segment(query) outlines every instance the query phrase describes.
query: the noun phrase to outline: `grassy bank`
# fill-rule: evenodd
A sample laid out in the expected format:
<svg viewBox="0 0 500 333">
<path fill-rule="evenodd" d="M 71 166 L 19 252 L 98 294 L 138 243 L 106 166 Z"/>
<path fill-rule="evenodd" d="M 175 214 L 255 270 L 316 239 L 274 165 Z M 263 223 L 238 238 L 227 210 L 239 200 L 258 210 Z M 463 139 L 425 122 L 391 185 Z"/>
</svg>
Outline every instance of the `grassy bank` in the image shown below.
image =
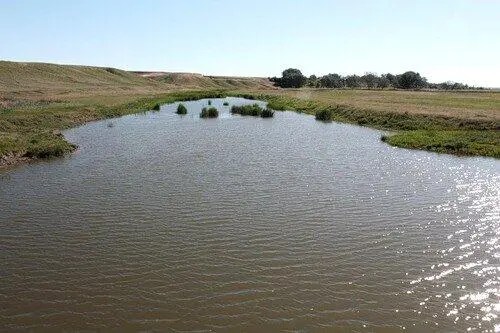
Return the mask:
<svg viewBox="0 0 500 333">
<path fill-rule="evenodd" d="M 377 94 L 386 103 L 387 95 L 400 94 L 406 97 L 411 96 L 410 101 L 411 105 L 402 112 L 400 103 L 401 97 L 396 98 L 392 108 L 382 111 L 374 104 L 374 108 L 354 106 L 358 101 L 350 104 L 338 103 L 346 99 L 334 99 L 338 95 L 345 92 L 334 91 L 300 90 L 230 92 L 218 90 L 205 90 L 201 91 L 178 91 L 169 93 L 92 95 L 87 94 L 65 99 L 54 98 L 44 95 L 40 98 L 30 100 L 18 99 L 4 99 L 0 108 L 0 165 L 10 164 L 22 159 L 43 158 L 63 155 L 75 149 L 73 145 L 69 143 L 60 135 L 60 131 L 95 120 L 117 117 L 124 115 L 153 109 L 157 105 L 182 101 L 231 96 L 237 96 L 268 101 L 270 109 L 279 110 L 294 110 L 314 115 L 323 114 L 323 120 L 344 122 L 388 130 L 393 133 L 384 139 L 387 143 L 395 146 L 463 155 L 476 155 L 500 158 L 500 107 L 500 93 L 465 93 L 466 98 L 459 93 L 439 93 L 434 104 L 427 103 L 429 94 L 424 92 L 420 95 L 415 92 L 363 92 L 350 91 L 346 94 L 372 95 Z M 418 96 L 427 108 L 425 112 L 419 112 L 415 106 L 419 103 Z M 452 112 L 445 106 L 452 105 Z M 475 117 L 469 114 L 473 110 Z"/>
<path fill-rule="evenodd" d="M 95 120 L 106 119 L 154 109 L 155 105 L 181 101 L 196 100 L 204 98 L 212 98 L 223 97 L 224 93 L 217 91 L 192 91 L 190 92 L 177 92 L 157 95 L 149 97 L 123 97 L 117 101 L 98 98 L 72 101 L 73 102 L 56 102 L 39 104 L 35 103 L 25 106 L 0 110 L 0 165 L 14 163 L 19 159 L 28 158 L 45 158 L 63 155 L 74 150 L 75 146 L 65 140 L 60 131 Z"/>
<path fill-rule="evenodd" d="M 383 140 L 389 144 L 403 148 L 420 149 L 443 153 L 447 153 L 459 155 L 486 156 L 500 158 L 500 121 L 493 112 L 490 117 L 465 118 L 457 115 L 451 116 L 440 113 L 431 114 L 427 113 L 387 111 L 379 111 L 357 108 L 349 105 L 335 104 L 330 101 L 317 100 L 293 97 L 285 95 L 254 94 L 251 98 L 267 100 L 269 108 L 276 110 L 294 110 L 314 115 L 321 121 L 334 121 L 350 123 L 381 129 L 394 131 L 392 135 L 384 137 Z M 496 95 L 500 102 L 500 94 Z"/>
</svg>

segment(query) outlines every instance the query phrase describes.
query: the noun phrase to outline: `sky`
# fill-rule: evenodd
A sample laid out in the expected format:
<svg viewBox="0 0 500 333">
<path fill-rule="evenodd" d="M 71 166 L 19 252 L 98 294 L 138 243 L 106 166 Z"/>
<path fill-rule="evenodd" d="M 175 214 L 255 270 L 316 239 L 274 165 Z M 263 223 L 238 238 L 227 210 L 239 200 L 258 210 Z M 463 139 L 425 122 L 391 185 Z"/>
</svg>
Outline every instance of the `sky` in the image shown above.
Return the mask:
<svg viewBox="0 0 500 333">
<path fill-rule="evenodd" d="M 227 0 L 193 0 L 165 1 L 97 0 L 68 1 L 36 0 L 0 0 L 0 60 L 42 62 L 104 66 L 129 70 L 191 72 L 209 75 L 256 76 L 279 76 L 285 68 L 299 68 L 307 76 L 329 74 L 400 73 L 410 70 L 418 72 L 432 82 L 454 81 L 476 86 L 500 87 L 500 0 L 421 0 L 417 1 L 395 0 L 364 1 L 304 0 L 255 0 L 249 1 Z"/>
</svg>

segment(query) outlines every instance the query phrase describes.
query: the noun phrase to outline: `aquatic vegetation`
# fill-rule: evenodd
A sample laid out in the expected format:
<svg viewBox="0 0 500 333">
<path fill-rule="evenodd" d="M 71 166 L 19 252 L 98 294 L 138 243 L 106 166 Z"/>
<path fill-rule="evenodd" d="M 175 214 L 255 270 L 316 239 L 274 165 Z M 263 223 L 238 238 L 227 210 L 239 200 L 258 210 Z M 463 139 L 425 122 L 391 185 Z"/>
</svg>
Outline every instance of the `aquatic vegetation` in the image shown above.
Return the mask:
<svg viewBox="0 0 500 333">
<path fill-rule="evenodd" d="M 214 107 L 206 108 L 205 106 L 200 113 L 200 118 L 217 118 L 219 114 L 218 110 Z"/>
<path fill-rule="evenodd" d="M 229 106 L 229 102 L 225 101 L 223 102 L 223 106 Z"/>
<path fill-rule="evenodd" d="M 152 109 L 156 111 L 159 111 L 161 106 L 160 105 L 159 103 L 158 103 L 154 105 Z"/>
<path fill-rule="evenodd" d="M 266 108 L 263 108 L 256 103 L 251 105 L 236 106 L 232 106 L 231 109 L 231 113 L 234 114 L 239 114 L 243 116 L 254 116 L 269 117 L 273 117 L 275 112 L 271 110 Z"/>
<path fill-rule="evenodd" d="M 177 108 L 176 113 L 179 114 L 187 114 L 187 109 L 184 104 L 180 103 Z"/>
<path fill-rule="evenodd" d="M 263 109 L 260 115 L 263 118 L 269 118 L 274 117 L 274 111 L 270 109 L 266 108 L 264 109 Z"/>
</svg>

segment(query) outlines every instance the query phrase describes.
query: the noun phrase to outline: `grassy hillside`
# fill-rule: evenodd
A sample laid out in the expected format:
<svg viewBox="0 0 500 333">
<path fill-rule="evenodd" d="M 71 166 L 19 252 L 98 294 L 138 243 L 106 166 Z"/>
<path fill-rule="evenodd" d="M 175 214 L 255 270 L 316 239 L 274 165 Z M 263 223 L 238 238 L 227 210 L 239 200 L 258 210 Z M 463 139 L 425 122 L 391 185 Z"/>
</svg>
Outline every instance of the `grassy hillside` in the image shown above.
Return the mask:
<svg viewBox="0 0 500 333">
<path fill-rule="evenodd" d="M 163 73 L 159 76 L 143 75 L 114 68 L 36 63 L 28 63 L 0 61 L 0 100 L 36 100 L 71 99 L 80 97 L 100 95 L 144 95 L 164 93 L 170 91 L 192 89 L 227 89 L 231 90 L 248 89 L 267 89 L 272 87 L 271 83 L 265 78 L 240 78 L 206 77 L 198 74 L 182 73 Z"/>
<path fill-rule="evenodd" d="M 238 90 L 242 90 L 255 89 L 259 90 L 266 89 L 271 89 L 278 90 L 267 78 L 247 77 L 235 77 L 213 76 L 204 76 L 200 74 L 190 73 L 174 73 L 152 72 L 136 72 L 139 76 L 150 78 L 179 88 L 200 89 L 215 89 Z"/>
<path fill-rule="evenodd" d="M 5 98 L 24 98 L 28 99 L 68 97 L 80 95 L 94 94 L 139 93 L 150 93 L 168 89 L 168 85 L 146 78 L 141 77 L 129 72 L 112 68 L 34 63 L 25 63 L 0 61 L 0 93 Z"/>
</svg>

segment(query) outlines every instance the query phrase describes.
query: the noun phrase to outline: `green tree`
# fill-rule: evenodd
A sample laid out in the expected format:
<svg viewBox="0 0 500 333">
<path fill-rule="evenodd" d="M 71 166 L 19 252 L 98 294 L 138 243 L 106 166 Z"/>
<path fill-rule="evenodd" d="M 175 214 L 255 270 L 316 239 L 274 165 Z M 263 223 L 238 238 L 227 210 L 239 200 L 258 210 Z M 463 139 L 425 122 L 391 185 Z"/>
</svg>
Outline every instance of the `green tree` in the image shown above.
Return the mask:
<svg viewBox="0 0 500 333">
<path fill-rule="evenodd" d="M 280 87 L 287 88 L 298 88 L 304 86 L 307 81 L 307 78 L 302 74 L 300 70 L 292 68 L 291 68 L 284 70 L 282 73 L 282 78 L 278 79 L 278 82 L 277 82 Z"/>
<path fill-rule="evenodd" d="M 328 74 L 320 78 L 320 83 L 322 87 L 333 88 L 341 88 L 345 86 L 345 83 L 343 78 L 338 74 Z"/>
<path fill-rule="evenodd" d="M 346 77 L 345 78 L 345 82 L 347 87 L 352 88 L 356 88 L 360 87 L 361 83 L 360 81 L 360 77 L 356 75 L 350 75 Z"/>
<path fill-rule="evenodd" d="M 398 88 L 405 89 L 419 89 L 424 87 L 427 86 L 427 80 L 424 78 L 420 76 L 420 74 L 412 71 L 408 71 L 398 76 L 397 77 L 397 82 Z"/>
</svg>

